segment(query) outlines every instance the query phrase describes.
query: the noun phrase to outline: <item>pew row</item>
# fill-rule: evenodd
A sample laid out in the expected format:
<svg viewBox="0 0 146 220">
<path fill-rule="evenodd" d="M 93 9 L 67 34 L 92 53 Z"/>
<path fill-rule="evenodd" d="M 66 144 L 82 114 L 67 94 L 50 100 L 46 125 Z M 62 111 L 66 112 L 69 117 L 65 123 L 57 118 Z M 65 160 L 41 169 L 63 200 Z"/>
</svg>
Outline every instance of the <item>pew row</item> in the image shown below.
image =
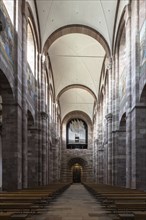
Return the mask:
<svg viewBox="0 0 146 220">
<path fill-rule="evenodd" d="M 129 189 L 121 187 L 108 185 L 104 184 L 87 183 L 83 183 L 87 190 L 91 192 L 100 202 L 102 206 L 112 213 L 116 214 L 117 218 L 115 219 L 128 220 L 146 220 L 146 193 L 143 191 L 133 189 Z"/>
<path fill-rule="evenodd" d="M 49 205 L 49 203 L 66 189 L 70 186 L 70 183 L 58 184 L 59 183 L 55 184 L 49 184 L 48 186 L 33 188 L 26 189 L 13 191 L 14 192 L 1 192 L 0 195 L 0 220 L 5 219 L 26 219 L 26 217 L 31 216 L 34 214 L 38 213 L 39 211 L 44 209 L 46 205 Z"/>
</svg>

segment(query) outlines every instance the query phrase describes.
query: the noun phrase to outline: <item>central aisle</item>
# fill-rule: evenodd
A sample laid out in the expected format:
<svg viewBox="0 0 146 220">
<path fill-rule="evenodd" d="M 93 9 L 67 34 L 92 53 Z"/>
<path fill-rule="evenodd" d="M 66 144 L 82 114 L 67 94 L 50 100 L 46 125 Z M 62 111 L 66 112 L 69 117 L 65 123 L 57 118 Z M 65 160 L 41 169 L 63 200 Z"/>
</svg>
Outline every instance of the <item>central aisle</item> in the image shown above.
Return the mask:
<svg viewBox="0 0 146 220">
<path fill-rule="evenodd" d="M 53 202 L 49 204 L 47 212 L 41 216 L 38 216 L 37 220 L 112 220 L 112 218 L 107 215 L 105 209 L 103 209 L 97 201 L 86 189 L 83 185 L 79 184 L 73 184 L 61 195 Z"/>
</svg>

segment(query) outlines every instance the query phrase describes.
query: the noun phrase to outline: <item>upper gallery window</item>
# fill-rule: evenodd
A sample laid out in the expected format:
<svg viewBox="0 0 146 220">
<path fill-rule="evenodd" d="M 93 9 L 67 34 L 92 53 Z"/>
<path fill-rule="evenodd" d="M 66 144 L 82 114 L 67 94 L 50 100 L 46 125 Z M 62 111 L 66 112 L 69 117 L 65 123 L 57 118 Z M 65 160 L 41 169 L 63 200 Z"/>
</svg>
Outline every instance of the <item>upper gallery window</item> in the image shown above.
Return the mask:
<svg viewBox="0 0 146 220">
<path fill-rule="evenodd" d="M 3 2 L 6 8 L 12 23 L 13 25 L 14 23 L 14 1 L 10 0 L 3 0 Z"/>
<path fill-rule="evenodd" d="M 29 22 L 28 21 L 27 30 L 27 61 L 29 69 L 30 69 L 34 76 L 35 74 L 35 64 L 36 58 L 35 60 L 36 54 L 35 42 L 34 38 L 32 28 Z"/>
</svg>

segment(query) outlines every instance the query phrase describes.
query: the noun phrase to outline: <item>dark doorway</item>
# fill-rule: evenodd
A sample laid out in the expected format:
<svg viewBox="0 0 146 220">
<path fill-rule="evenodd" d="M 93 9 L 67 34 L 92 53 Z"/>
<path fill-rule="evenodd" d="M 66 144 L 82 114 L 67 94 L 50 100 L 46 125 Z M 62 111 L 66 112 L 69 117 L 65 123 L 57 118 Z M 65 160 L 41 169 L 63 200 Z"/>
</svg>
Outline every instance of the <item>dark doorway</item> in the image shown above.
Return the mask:
<svg viewBox="0 0 146 220">
<path fill-rule="evenodd" d="M 73 167 L 73 182 L 76 183 L 80 183 L 81 181 L 81 176 L 82 168 L 79 164 L 75 164 Z"/>
</svg>

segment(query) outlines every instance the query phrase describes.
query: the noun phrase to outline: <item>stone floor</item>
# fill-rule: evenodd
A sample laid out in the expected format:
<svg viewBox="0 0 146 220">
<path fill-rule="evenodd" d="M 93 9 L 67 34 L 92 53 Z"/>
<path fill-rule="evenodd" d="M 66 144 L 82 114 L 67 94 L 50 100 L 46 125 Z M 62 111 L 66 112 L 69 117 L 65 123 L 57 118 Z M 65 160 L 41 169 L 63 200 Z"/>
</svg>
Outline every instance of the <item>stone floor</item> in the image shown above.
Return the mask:
<svg viewBox="0 0 146 220">
<path fill-rule="evenodd" d="M 34 220 L 110 220 L 114 219 L 112 217 L 98 202 L 85 188 L 83 185 L 79 184 L 73 184 L 60 196 L 54 201 L 50 203 L 48 207 L 47 206 L 46 211 L 44 214 L 36 216 Z"/>
</svg>

